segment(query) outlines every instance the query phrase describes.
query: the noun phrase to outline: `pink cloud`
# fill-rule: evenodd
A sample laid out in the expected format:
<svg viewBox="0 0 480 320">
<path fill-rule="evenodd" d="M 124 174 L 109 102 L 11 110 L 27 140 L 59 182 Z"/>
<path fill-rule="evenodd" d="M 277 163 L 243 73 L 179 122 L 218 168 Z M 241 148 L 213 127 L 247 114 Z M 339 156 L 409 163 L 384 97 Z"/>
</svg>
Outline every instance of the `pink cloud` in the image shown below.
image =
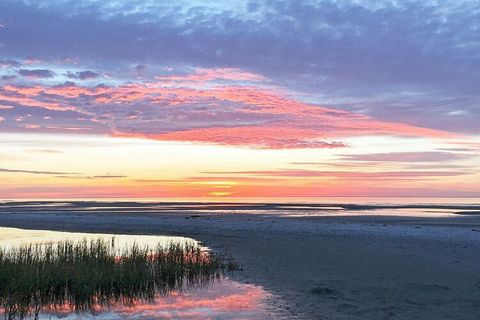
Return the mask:
<svg viewBox="0 0 480 320">
<path fill-rule="evenodd" d="M 340 142 L 329 142 L 317 140 L 323 136 L 314 130 L 288 127 L 284 127 L 280 124 L 277 126 L 273 125 L 265 126 L 224 127 L 206 128 L 180 131 L 157 135 L 145 134 L 140 135 L 151 139 L 179 141 L 190 141 L 238 146 L 250 146 L 258 148 L 276 149 L 289 148 L 334 148 L 345 147 L 346 145 Z M 127 133 L 117 133 L 118 136 L 139 136 L 139 135 Z"/>
<path fill-rule="evenodd" d="M 81 114 L 92 123 L 104 126 L 104 130 L 115 136 L 130 136 L 162 140 L 183 141 L 276 149 L 289 148 L 335 148 L 347 146 L 341 140 L 349 136 L 383 135 L 440 138 L 450 138 L 455 136 L 447 132 L 392 122 L 379 121 L 367 116 L 302 102 L 290 97 L 288 93 L 278 88 L 266 85 L 267 81 L 263 77 L 236 69 L 196 69 L 192 74 L 157 77 L 157 81 L 149 82 L 129 83 L 117 86 L 81 86 L 70 83 L 55 86 L 37 85 L 30 86 L 8 85 L 0 88 L 0 104 L 18 105 L 56 111 L 73 111 Z M 86 132 L 85 125 L 57 123 L 42 127 L 42 131 L 54 128 L 81 128 Z M 228 84 L 215 82 L 218 80 L 229 81 Z"/>
<path fill-rule="evenodd" d="M 266 80 L 264 77 L 253 73 L 243 71 L 239 69 L 233 68 L 217 68 L 213 69 L 207 68 L 196 68 L 193 73 L 184 75 L 164 75 L 155 77 L 155 79 L 164 82 L 169 82 L 173 83 L 176 82 L 184 84 L 203 83 L 208 81 L 221 80 L 236 81 L 257 82 Z"/>
<path fill-rule="evenodd" d="M 27 65 L 31 65 L 40 64 L 42 61 L 38 58 L 33 57 L 29 57 L 25 59 L 24 59 L 23 63 Z"/>
<path fill-rule="evenodd" d="M 31 124 L 25 124 L 21 125 L 25 128 L 30 129 L 37 129 L 41 127 L 39 125 Z"/>
<path fill-rule="evenodd" d="M 0 103 L 18 104 L 21 105 L 41 108 L 49 110 L 57 110 L 59 111 L 74 110 L 75 108 L 71 106 L 62 105 L 62 104 L 56 101 L 49 101 L 47 102 L 37 98 L 42 90 L 40 87 L 24 87 L 4 86 L 0 92 Z"/>
</svg>

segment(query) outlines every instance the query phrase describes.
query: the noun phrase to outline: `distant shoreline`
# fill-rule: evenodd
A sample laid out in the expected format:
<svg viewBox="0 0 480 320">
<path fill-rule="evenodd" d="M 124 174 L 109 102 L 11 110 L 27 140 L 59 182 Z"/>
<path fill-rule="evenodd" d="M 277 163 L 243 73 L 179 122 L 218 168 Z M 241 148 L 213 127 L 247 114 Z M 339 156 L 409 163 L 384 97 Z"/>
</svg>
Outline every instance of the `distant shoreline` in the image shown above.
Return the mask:
<svg viewBox="0 0 480 320">
<path fill-rule="evenodd" d="M 421 209 L 425 208 L 438 209 L 461 209 L 465 208 L 480 209 L 480 199 L 474 198 L 461 198 L 464 199 L 476 199 L 479 201 L 468 202 L 461 204 L 456 203 L 452 204 L 446 203 L 435 204 L 431 203 L 412 203 L 400 204 L 388 203 L 380 204 L 339 202 L 290 202 L 286 201 L 282 202 L 247 202 L 237 201 L 233 202 L 227 201 L 168 201 L 136 201 L 114 200 L 104 200 L 100 199 L 96 200 L 7 200 L 0 200 L 0 206 L 13 205 L 35 205 L 58 204 L 70 204 L 78 206 L 106 206 L 114 204 L 118 206 L 130 206 L 134 205 L 138 206 L 147 207 L 162 205 L 200 205 L 225 206 L 223 208 L 243 206 L 247 208 L 261 209 L 259 208 L 274 209 L 280 206 L 284 207 L 321 208 L 327 208 L 333 206 L 351 210 L 381 209 L 384 208 L 394 209 L 411 208 L 417 208 Z"/>
</svg>

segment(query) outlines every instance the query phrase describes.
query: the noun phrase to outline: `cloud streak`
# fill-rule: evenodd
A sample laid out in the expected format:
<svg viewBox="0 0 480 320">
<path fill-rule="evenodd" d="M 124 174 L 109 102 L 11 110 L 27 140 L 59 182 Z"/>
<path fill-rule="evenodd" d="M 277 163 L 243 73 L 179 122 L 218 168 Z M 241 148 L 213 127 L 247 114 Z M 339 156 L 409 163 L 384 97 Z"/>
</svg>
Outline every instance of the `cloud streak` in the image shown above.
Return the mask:
<svg viewBox="0 0 480 320">
<path fill-rule="evenodd" d="M 67 172 L 48 171 L 32 170 L 14 169 L 0 168 L 0 173 L 22 173 L 40 175 L 77 175 L 81 173 Z"/>
<path fill-rule="evenodd" d="M 342 160 L 352 161 L 369 162 L 435 162 L 439 162 L 456 160 L 467 159 L 475 156 L 476 155 L 448 152 L 430 151 L 428 152 L 402 152 L 380 153 L 374 153 L 358 155 L 345 155 L 341 156 Z"/>
<path fill-rule="evenodd" d="M 211 172 L 203 172 L 206 174 L 225 175 L 223 174 L 232 175 L 240 175 L 284 177 L 309 178 L 336 178 L 359 179 L 363 180 L 368 179 L 389 179 L 393 178 L 398 179 L 412 179 L 434 177 L 450 177 L 455 176 L 468 175 L 470 172 L 456 171 L 380 171 L 370 172 L 336 171 L 314 170 L 292 169 L 287 170 L 247 171 Z"/>
</svg>

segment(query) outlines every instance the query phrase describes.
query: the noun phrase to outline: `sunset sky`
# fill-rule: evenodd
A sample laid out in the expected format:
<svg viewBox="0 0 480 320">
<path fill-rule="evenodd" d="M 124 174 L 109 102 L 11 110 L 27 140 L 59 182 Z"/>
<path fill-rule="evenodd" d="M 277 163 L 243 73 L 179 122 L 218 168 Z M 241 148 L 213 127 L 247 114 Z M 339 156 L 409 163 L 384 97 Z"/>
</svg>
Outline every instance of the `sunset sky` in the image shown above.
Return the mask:
<svg viewBox="0 0 480 320">
<path fill-rule="evenodd" d="M 269 1 L 39 0 L 1 0 L 0 5 L 0 198 L 189 197 L 212 197 L 451 196 L 480 197 L 480 4 L 476 1 L 449 0 L 441 1 L 377 1 L 373 0 Z"/>
</svg>

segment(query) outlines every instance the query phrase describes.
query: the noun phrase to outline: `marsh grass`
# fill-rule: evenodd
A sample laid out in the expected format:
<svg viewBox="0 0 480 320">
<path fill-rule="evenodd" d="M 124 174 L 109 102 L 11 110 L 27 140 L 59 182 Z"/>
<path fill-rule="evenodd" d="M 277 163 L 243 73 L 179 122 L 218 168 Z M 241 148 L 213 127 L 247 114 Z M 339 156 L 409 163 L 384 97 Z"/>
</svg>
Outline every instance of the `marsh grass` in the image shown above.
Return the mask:
<svg viewBox="0 0 480 320">
<path fill-rule="evenodd" d="M 219 278 L 224 272 L 238 269 L 237 265 L 230 259 L 203 250 L 194 243 L 174 243 L 152 247 L 141 247 L 135 244 L 121 248 L 116 248 L 114 238 L 111 242 L 101 239 L 89 241 L 85 240 L 80 242 L 64 241 L 53 243 L 33 244 L 7 250 L 0 249 L 0 302 L 4 310 L 4 318 L 9 320 L 30 317 L 38 320 L 41 310 L 54 310 L 74 312 L 95 312 L 120 303 L 130 307 L 139 301 L 152 302 L 157 294 L 166 295 L 173 291 L 180 291 L 190 287 L 204 286 Z"/>
</svg>

